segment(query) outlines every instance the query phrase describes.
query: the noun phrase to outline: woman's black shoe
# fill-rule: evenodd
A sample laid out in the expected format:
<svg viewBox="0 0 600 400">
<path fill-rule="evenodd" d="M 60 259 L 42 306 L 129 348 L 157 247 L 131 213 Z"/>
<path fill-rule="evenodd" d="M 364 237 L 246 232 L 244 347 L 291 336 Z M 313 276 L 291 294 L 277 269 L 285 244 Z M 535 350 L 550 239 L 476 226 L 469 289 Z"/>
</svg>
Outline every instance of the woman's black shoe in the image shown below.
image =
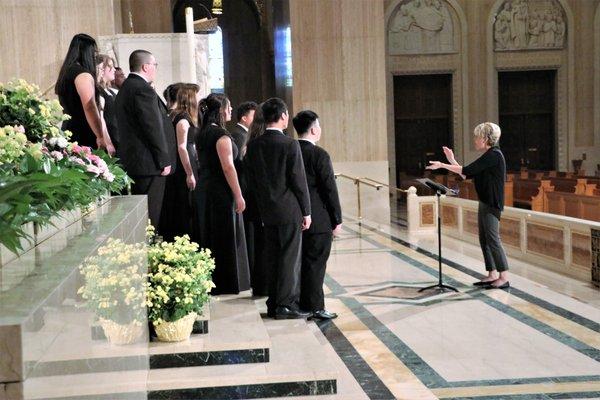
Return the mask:
<svg viewBox="0 0 600 400">
<path fill-rule="evenodd" d="M 492 285 L 490 284 L 494 281 L 478 281 L 473 283 L 473 286 L 485 286 Z"/>
<path fill-rule="evenodd" d="M 490 285 L 486 288 L 489 289 L 506 289 L 510 288 L 510 284 L 508 281 L 503 284 L 499 286 L 495 287 L 497 286 Z"/>
</svg>

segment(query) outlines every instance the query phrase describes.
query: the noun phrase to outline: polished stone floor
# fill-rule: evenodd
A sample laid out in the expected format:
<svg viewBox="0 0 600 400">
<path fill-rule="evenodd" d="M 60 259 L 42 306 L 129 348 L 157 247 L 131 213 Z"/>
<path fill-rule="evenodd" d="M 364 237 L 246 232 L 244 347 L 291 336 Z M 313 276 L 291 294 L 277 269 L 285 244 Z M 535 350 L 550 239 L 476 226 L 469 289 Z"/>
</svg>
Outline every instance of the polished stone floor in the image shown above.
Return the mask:
<svg viewBox="0 0 600 400">
<path fill-rule="evenodd" d="M 313 325 L 325 348 L 334 351 L 339 362 L 338 395 L 330 398 L 357 399 L 549 399 L 600 398 L 600 291 L 587 284 L 547 271 L 542 267 L 511 260 L 512 273 L 510 290 L 488 290 L 473 288 L 472 283 L 482 277 L 483 261 L 477 247 L 444 237 L 444 254 L 443 274 L 444 282 L 457 288 L 459 293 L 418 292 L 419 288 L 436 283 L 438 274 L 436 237 L 408 237 L 403 229 L 347 218 L 343 236 L 335 240 L 326 276 L 326 307 L 341 316 L 336 320 Z"/>
</svg>

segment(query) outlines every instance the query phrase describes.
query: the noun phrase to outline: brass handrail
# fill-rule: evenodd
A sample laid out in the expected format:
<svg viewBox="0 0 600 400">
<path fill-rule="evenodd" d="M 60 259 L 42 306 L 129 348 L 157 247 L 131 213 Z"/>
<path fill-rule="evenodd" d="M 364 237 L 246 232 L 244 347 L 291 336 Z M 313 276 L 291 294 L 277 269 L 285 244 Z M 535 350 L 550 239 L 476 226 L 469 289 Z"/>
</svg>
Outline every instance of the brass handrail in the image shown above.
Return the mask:
<svg viewBox="0 0 600 400">
<path fill-rule="evenodd" d="M 340 173 L 335 174 L 335 178 L 343 178 L 347 179 L 352 180 L 354 184 L 357 188 L 357 203 L 358 217 L 359 221 L 362 220 L 362 213 L 361 190 L 361 184 L 374 188 L 378 191 L 383 187 L 388 187 L 390 186 L 382 182 L 376 181 L 372 179 L 364 177 L 355 177 Z"/>
</svg>

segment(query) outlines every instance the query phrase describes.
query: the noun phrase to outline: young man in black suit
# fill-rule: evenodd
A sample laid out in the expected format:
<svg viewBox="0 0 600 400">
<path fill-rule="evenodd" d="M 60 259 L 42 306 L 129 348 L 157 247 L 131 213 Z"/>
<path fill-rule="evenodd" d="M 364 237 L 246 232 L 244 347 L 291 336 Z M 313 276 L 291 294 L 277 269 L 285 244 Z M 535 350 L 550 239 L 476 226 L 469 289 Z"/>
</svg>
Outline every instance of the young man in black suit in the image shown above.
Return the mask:
<svg viewBox="0 0 600 400">
<path fill-rule="evenodd" d="M 132 194 L 146 194 L 148 198 L 148 214 L 152 224 L 157 227 L 159 222 L 165 184 L 165 178 L 171 171 L 171 159 L 163 126 L 163 117 L 159 108 L 159 101 L 158 96 L 150 84 L 154 80 L 157 66 L 156 60 L 150 52 L 143 50 L 136 50 L 130 56 L 129 61 L 131 73 L 124 82 L 116 98 L 116 110 L 117 122 L 121 140 L 121 161 L 125 170 L 134 181 L 132 188 Z"/>
<path fill-rule="evenodd" d="M 239 104 L 236 113 L 237 124 L 231 129 L 231 134 L 234 141 L 240 152 L 246 144 L 248 139 L 249 130 L 254 118 L 255 111 L 257 107 L 257 103 L 250 101 Z"/>
<path fill-rule="evenodd" d="M 269 297 L 267 301 L 268 315 L 277 319 L 307 318 L 311 314 L 300 311 L 298 307 L 300 284 L 302 232 L 311 226 L 311 213 L 310 200 L 299 143 L 282 132 L 287 128 L 289 117 L 287 107 L 281 99 L 271 98 L 263 103 L 261 109 L 266 125 L 265 133 L 249 142 L 247 146 L 246 160 L 248 181 L 256 195 L 260 217 L 264 226 L 264 258 L 269 277 Z"/>
<path fill-rule="evenodd" d="M 325 274 L 326 264 L 330 254 L 333 236 L 338 236 L 341 231 L 342 219 L 341 208 L 332 164 L 329 153 L 316 145 L 322 135 L 317 113 L 307 110 L 298 113 L 293 119 L 293 124 L 299 138 L 310 196 L 312 215 L 312 223 L 309 229 L 303 231 L 302 246 L 302 253 L 300 309 L 312 312 L 312 318 L 319 319 L 334 319 L 337 315 L 326 310 L 324 303 L 323 283 Z"/>
</svg>

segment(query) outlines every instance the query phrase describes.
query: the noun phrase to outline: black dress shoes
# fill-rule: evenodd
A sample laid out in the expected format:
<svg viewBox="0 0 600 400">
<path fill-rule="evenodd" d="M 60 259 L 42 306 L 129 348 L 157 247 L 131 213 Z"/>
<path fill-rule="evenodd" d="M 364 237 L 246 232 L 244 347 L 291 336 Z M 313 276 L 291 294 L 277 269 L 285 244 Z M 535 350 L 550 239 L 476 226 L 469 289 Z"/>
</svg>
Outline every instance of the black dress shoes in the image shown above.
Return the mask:
<svg viewBox="0 0 600 400">
<path fill-rule="evenodd" d="M 486 286 L 490 285 L 493 281 L 478 281 L 473 283 L 473 286 Z"/>
<path fill-rule="evenodd" d="M 503 284 L 499 286 L 495 286 L 491 285 L 487 286 L 487 289 L 506 289 L 510 288 L 510 283 L 508 281 Z"/>
<path fill-rule="evenodd" d="M 324 320 L 333 319 L 337 318 L 338 314 L 330 312 L 324 309 L 323 310 L 319 310 L 315 312 L 313 312 L 310 318 L 311 319 L 315 319 Z"/>
<path fill-rule="evenodd" d="M 286 307 L 277 307 L 275 310 L 275 319 L 279 320 L 284 319 L 305 319 L 312 315 L 310 313 L 297 310 Z"/>
</svg>

